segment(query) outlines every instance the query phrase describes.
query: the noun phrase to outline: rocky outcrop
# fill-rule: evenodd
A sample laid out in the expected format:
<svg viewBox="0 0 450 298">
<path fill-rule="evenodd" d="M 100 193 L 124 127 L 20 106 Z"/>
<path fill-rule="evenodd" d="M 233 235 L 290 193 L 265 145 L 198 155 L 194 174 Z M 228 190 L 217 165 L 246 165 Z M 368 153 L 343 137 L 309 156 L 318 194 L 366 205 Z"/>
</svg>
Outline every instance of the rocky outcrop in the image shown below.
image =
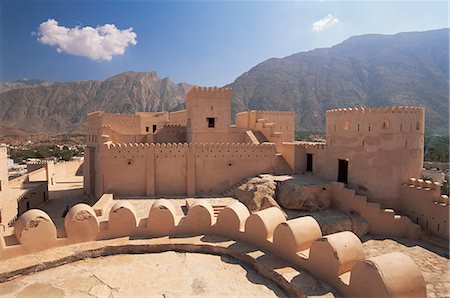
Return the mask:
<svg viewBox="0 0 450 298">
<path fill-rule="evenodd" d="M 257 177 L 252 178 L 238 187 L 233 190 L 230 194 L 230 196 L 236 198 L 246 206 L 252 213 L 272 207 L 277 207 L 282 210 L 274 198 L 277 182 L 269 175 L 262 175 Z"/>
<path fill-rule="evenodd" d="M 289 219 L 291 219 L 306 216 L 310 216 L 314 218 L 318 223 L 321 229 L 323 235 L 328 235 L 339 232 L 346 231 L 350 231 L 356 234 L 360 238 L 368 233 L 369 229 L 368 223 L 358 214 L 344 212 L 337 210 L 329 209 L 314 212 L 298 211 L 290 210 L 286 210 Z"/>
<path fill-rule="evenodd" d="M 291 179 L 281 182 L 277 191 L 277 201 L 281 207 L 292 210 L 315 211 L 326 209 L 330 206 L 329 196 L 326 184 L 310 184 L 302 180 L 297 179 Z"/>
</svg>

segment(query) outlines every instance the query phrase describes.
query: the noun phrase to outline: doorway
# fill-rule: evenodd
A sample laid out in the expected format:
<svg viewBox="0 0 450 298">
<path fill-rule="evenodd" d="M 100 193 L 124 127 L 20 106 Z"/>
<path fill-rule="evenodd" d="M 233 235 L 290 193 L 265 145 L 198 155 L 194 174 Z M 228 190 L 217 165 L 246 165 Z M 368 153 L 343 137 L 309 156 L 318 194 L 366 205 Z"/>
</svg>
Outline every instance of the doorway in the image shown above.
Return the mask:
<svg viewBox="0 0 450 298">
<path fill-rule="evenodd" d="M 340 159 L 338 161 L 338 176 L 337 181 L 346 184 L 348 184 L 348 160 Z"/>
<path fill-rule="evenodd" d="M 313 154 L 306 154 L 306 171 L 309 172 L 313 172 Z"/>
</svg>

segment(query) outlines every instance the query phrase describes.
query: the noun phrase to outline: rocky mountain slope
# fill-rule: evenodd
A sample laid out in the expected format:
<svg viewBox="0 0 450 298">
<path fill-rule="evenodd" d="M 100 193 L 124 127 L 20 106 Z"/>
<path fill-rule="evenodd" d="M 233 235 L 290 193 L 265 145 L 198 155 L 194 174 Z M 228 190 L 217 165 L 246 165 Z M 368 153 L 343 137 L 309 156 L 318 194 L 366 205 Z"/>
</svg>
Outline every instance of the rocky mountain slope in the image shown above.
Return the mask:
<svg viewBox="0 0 450 298">
<path fill-rule="evenodd" d="M 33 79 L 24 78 L 19 80 L 11 82 L 0 83 L 0 93 L 5 92 L 10 90 L 40 86 L 48 86 L 54 84 L 54 82 L 34 79 Z"/>
<path fill-rule="evenodd" d="M 325 111 L 330 108 L 360 106 L 415 105 L 426 107 L 426 125 L 428 130 L 448 132 L 449 104 L 449 29 L 442 29 L 433 31 L 404 33 L 393 35 L 366 35 L 353 37 L 333 47 L 298 53 L 281 59 L 270 59 L 257 65 L 239 77 L 230 85 L 233 89 L 233 105 L 235 112 L 250 109 L 269 109 L 292 110 L 296 112 L 297 127 L 301 129 L 323 130 L 325 125 Z"/>
<path fill-rule="evenodd" d="M 149 111 L 176 110 L 185 100 L 185 96 L 191 85 L 183 83 L 175 84 L 168 78 L 160 79 L 155 72 L 144 73 L 126 72 L 102 81 L 85 81 L 55 84 L 50 86 L 40 86 L 32 88 L 25 88 L 7 91 L 0 94 L 0 135 L 32 133 L 84 132 L 86 124 L 86 116 L 89 112 L 100 110 L 116 113 L 132 113 L 136 111 Z"/>
<path fill-rule="evenodd" d="M 393 35 L 365 35 L 352 37 L 336 46 L 299 53 L 283 58 L 274 58 L 260 63 L 228 85 L 233 88 L 233 113 L 250 109 L 292 110 L 296 112 L 297 130 L 324 130 L 325 110 L 337 107 L 403 105 L 425 106 L 427 131 L 448 132 L 449 118 L 449 29 L 431 31 L 404 33 Z M 12 90 L 1 92 L 5 83 L 0 85 L 0 135 L 35 133 L 84 132 L 87 112 L 98 110 L 120 113 L 132 113 L 136 111 L 149 111 L 176 110 L 184 107 L 185 96 L 191 85 L 185 83 L 175 84 L 168 78 L 160 79 L 155 72 L 144 73 L 126 72 L 102 81 L 86 81 L 51 84 L 31 81 L 17 83 Z"/>
</svg>

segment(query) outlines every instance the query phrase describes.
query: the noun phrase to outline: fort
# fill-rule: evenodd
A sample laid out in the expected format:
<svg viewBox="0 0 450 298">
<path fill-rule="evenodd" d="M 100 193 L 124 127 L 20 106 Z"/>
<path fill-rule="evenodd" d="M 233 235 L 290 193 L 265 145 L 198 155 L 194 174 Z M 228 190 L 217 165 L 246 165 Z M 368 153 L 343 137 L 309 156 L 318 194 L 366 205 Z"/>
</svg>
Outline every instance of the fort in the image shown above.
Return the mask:
<svg viewBox="0 0 450 298">
<path fill-rule="evenodd" d="M 217 209 L 206 198 L 219 198 L 245 178 L 263 174 L 307 176 L 325 178 L 329 183 L 320 186 L 335 209 L 360 214 L 369 223 L 369 233 L 417 239 L 426 231 L 441 238 L 449 239 L 448 217 L 449 211 L 448 196 L 441 196 L 441 184 L 422 180 L 424 136 L 424 108 L 414 107 L 353 108 L 329 110 L 326 116 L 326 142 L 303 142 L 295 140 L 295 113 L 287 111 L 251 111 L 236 113 L 235 124 L 231 123 L 231 89 L 194 87 L 187 94 L 185 110 L 173 112 L 139 113 L 130 115 L 96 112 L 88 114 L 83 176 L 84 194 L 94 204 L 75 204 L 59 224 L 45 212 L 31 207 L 19 211 L 4 204 L 10 193 L 5 164 L 6 150 L 0 147 L 0 212 L 3 226 L 11 220 L 11 209 L 16 210 L 12 228 L 0 230 L 0 272 L 0 283 L 31 271 L 38 271 L 86 257 L 131 253 L 157 252 L 170 250 L 228 255 L 250 264 L 259 264 L 258 270 L 274 277 L 280 287 L 292 296 L 303 296 L 302 291 L 292 279 L 302 267 L 329 284 L 345 296 L 396 297 L 426 297 L 426 287 L 423 275 L 412 259 L 400 251 L 367 258 L 359 237 L 348 231 L 324 235 L 314 217 L 306 216 L 288 220 L 281 209 L 273 207 L 251 213 L 243 203 L 237 201 Z M 28 166 L 33 170 L 22 181 L 27 182 L 38 181 L 46 186 L 54 183 L 56 165 L 48 162 Z M 285 264 L 276 269 L 264 263 L 260 256 L 238 248 L 241 243 L 247 243 L 257 250 L 271 254 Z M 149 200 L 149 212 L 142 217 L 134 205 L 124 199 Z M 14 261 L 30 253 L 49 259 L 43 263 L 30 259 L 17 265 Z M 171 199 L 186 199 L 186 210 L 181 211 Z M 58 247 L 64 247 L 71 253 L 63 252 Z M 211 241 L 204 235 L 215 236 Z M 113 241 L 125 237 L 126 241 Z"/>
</svg>

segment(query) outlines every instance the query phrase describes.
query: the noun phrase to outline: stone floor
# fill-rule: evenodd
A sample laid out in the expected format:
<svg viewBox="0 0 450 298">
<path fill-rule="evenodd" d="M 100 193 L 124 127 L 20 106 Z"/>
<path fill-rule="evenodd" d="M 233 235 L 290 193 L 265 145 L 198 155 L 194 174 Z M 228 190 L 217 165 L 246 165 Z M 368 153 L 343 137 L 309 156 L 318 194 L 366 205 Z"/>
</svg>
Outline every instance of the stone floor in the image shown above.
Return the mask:
<svg viewBox="0 0 450 298">
<path fill-rule="evenodd" d="M 77 297 L 184 297 L 192 296 L 227 297 L 233 296 L 260 297 L 285 297 L 284 293 L 275 285 L 251 269 L 240 265 L 232 258 L 201 254 L 166 252 L 162 253 L 139 255 L 120 255 L 88 259 L 47 270 L 31 275 L 24 276 L 8 282 L 0 284 L 0 297 L 62 297 L 66 296 Z"/>
<path fill-rule="evenodd" d="M 427 284 L 427 297 L 450 297 L 450 262 L 448 256 L 449 252 L 443 249 L 419 240 L 412 240 L 401 238 L 395 238 L 390 239 L 368 235 L 362 239 L 365 252 L 367 257 L 372 257 L 391 252 L 399 251 L 410 256 L 419 267 L 424 277 Z"/>
</svg>

